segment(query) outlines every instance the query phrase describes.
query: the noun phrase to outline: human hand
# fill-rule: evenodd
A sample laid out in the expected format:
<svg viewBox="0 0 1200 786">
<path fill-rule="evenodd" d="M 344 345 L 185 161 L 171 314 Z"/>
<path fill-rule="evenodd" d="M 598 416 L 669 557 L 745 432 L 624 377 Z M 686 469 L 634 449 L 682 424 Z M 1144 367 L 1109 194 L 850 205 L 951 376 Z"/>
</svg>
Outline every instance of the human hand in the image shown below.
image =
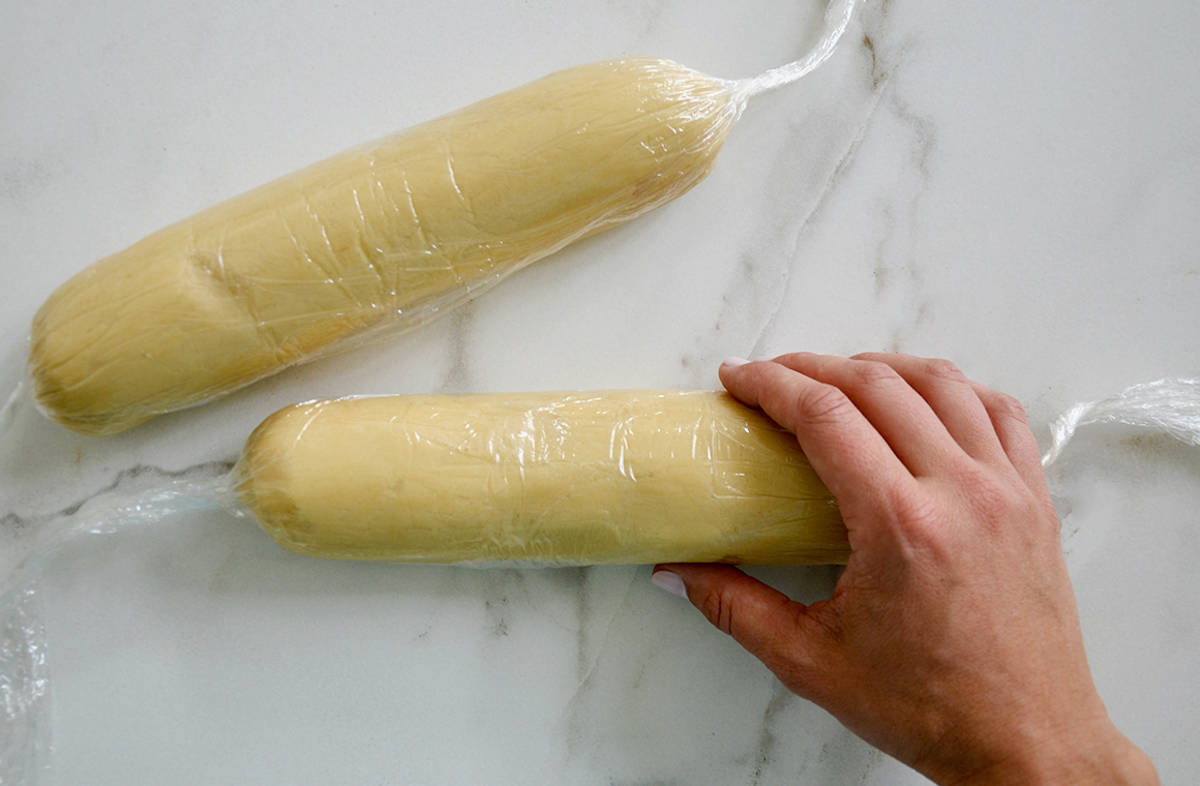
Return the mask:
<svg viewBox="0 0 1200 786">
<path fill-rule="evenodd" d="M 951 363 L 907 356 L 870 354 L 844 358 L 798 353 L 762 362 L 726 361 L 719 373 L 729 393 L 793 431 L 810 462 L 837 500 L 849 534 L 851 555 L 830 599 L 805 606 L 728 565 L 656 565 L 653 581 L 666 589 L 683 593 L 716 625 L 760 659 L 793 692 L 820 705 L 865 740 L 940 783 L 1158 783 L 1152 762 L 1114 728 L 1095 688 L 1087 665 L 1075 602 L 1062 553 L 1058 520 L 1043 476 L 1037 445 L 1018 402 L 966 379 Z"/>
</svg>

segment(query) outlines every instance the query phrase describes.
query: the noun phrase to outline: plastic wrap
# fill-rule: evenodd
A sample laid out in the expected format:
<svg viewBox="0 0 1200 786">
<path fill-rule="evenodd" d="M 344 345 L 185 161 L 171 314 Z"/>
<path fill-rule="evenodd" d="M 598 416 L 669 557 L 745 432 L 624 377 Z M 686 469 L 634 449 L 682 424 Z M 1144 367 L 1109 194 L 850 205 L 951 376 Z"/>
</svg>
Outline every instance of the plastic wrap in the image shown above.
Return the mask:
<svg viewBox="0 0 1200 786">
<path fill-rule="evenodd" d="M 44 629 L 36 609 L 37 597 L 34 584 L 30 583 L 5 598 L 0 610 L 4 612 L 0 624 L 0 785 L 35 783 L 46 764 L 49 732 L 48 707 L 49 678 L 46 670 Z"/>
<path fill-rule="evenodd" d="M 34 398 L 43 413 L 80 432 L 117 433 L 160 413 L 195 405 L 288 367 L 391 331 L 412 328 L 473 297 L 508 275 L 582 237 L 632 218 L 678 196 L 703 178 L 744 103 L 735 99 L 728 84 L 660 59 L 627 59 L 574 68 L 319 163 L 173 225 L 79 273 L 54 292 L 34 318 L 28 361 Z M 19 386 L 0 411 L 0 433 L 25 394 Z"/>
<path fill-rule="evenodd" d="M 333 558 L 488 565 L 634 564 L 670 560 L 782 564 L 843 562 L 849 550 L 836 505 L 806 462 L 793 437 L 760 414 L 717 392 L 645 392 L 369 397 L 293 405 L 271 416 L 253 433 L 235 467 L 199 478 L 161 479 L 140 490 L 103 495 L 73 516 L 36 516 L 25 541 L 4 558 L 0 604 L 0 784 L 34 782 L 44 758 L 49 723 L 44 638 L 34 603 L 38 569 L 66 542 L 152 524 L 168 516 L 193 510 L 223 510 L 257 521 L 280 545 L 308 555 Z"/>
<path fill-rule="evenodd" d="M 1189 378 L 1158 379 L 1131 386 L 1113 396 L 1101 400 L 1076 404 L 1053 421 L 1050 426 L 1052 442 L 1042 459 L 1043 466 L 1047 467 L 1057 460 L 1079 427 L 1093 423 L 1117 423 L 1159 431 L 1190 445 L 1200 446 L 1200 379 Z"/>
<path fill-rule="evenodd" d="M 814 50 L 796 62 L 739 82 L 712 78 L 665 59 L 619 59 L 561 71 L 454 113 L 326 160 L 172 225 L 78 273 L 52 294 L 33 319 L 29 363 L 34 396 L 44 413 L 78 432 L 115 434 L 162 413 L 200 404 L 286 368 L 385 333 L 415 327 L 481 293 L 513 272 L 583 237 L 632 219 L 679 196 L 707 175 L 723 142 L 751 96 L 799 79 L 830 56 L 848 23 L 855 0 L 838 0 L 829 8 L 827 30 Z"/>
<path fill-rule="evenodd" d="M 758 412 L 714 392 L 616 391 L 595 393 L 374 397 L 297 404 L 272 415 L 252 434 L 232 471 L 215 464 L 206 476 L 161 480 L 130 495 L 121 493 L 95 500 L 72 517 L 38 516 L 18 554 L 2 555 L 5 580 L 0 586 L 0 783 L 34 781 L 45 751 L 49 678 L 33 589 L 39 567 L 62 543 L 152 523 L 172 514 L 201 509 L 225 510 L 254 519 L 285 548 L 320 557 L 451 563 L 483 567 L 494 564 L 586 564 L 716 560 L 760 564 L 843 562 L 849 550 L 835 503 L 806 462 L 793 437 Z M 1110 420 L 1158 428 L 1193 444 L 1200 444 L 1200 381 L 1161 380 L 1133 387 L 1112 398 L 1071 408 L 1059 421 L 1050 461 L 1076 426 Z"/>
<path fill-rule="evenodd" d="M 13 389 L 6 399 L 4 404 L 0 406 L 0 438 L 4 435 L 12 424 L 18 409 L 28 396 L 28 388 L 26 383 L 23 379 Z"/>
<path fill-rule="evenodd" d="M 386 329 L 412 327 L 477 294 L 516 270 L 576 240 L 649 211 L 687 191 L 706 175 L 741 107 L 728 85 L 666 60 L 646 58 L 616 60 L 569 69 L 309 167 L 175 224 L 82 271 L 57 290 L 34 317 L 29 361 L 36 399 L 54 419 L 79 431 L 101 434 L 122 431 L 162 412 L 194 405 L 316 356 L 327 348 Z"/>
<path fill-rule="evenodd" d="M 434 563 L 569 565 L 722 562 L 745 564 L 839 563 L 849 555 L 846 535 L 834 500 L 809 465 L 791 433 L 723 393 L 704 391 L 598 391 L 593 392 L 354 397 L 296 404 L 276 412 L 254 429 L 232 471 L 201 479 L 173 479 L 95 504 L 63 525 L 48 519 L 31 530 L 31 539 L 7 559 L 5 593 L 30 576 L 29 567 L 79 534 L 98 535 L 186 510 L 223 509 L 254 518 L 282 547 L 323 558 Z M 1152 428 L 1200 446 L 1200 379 L 1165 379 L 1133 386 L 1110 398 L 1073 406 L 1052 423 L 1053 441 L 1043 463 L 1054 461 L 1077 426 L 1097 422 L 1117 422 Z"/>
<path fill-rule="evenodd" d="M 619 60 L 563 71 L 440 119 L 337 156 L 177 223 L 82 271 L 53 293 L 34 318 L 26 381 L 0 407 L 0 434 L 22 402 L 31 398 L 45 415 L 81 433 L 115 434 L 165 412 L 197 405 L 286 368 L 382 335 L 416 327 L 481 293 L 508 275 L 586 236 L 636 217 L 682 194 L 706 176 L 729 130 L 753 95 L 800 78 L 829 57 L 846 28 L 855 0 L 834 0 L 818 47 L 794 64 L 740 82 L 710 78 L 672 62 L 648 58 Z M 799 505 L 812 513 L 789 519 L 820 534 L 794 552 L 799 561 L 840 561 L 846 550 L 831 500 L 814 493 L 801 456 L 777 428 L 748 425 L 741 432 L 716 409 L 691 417 L 691 442 L 685 414 L 665 435 L 646 441 L 648 421 L 626 409 L 553 414 L 527 414 L 557 424 L 537 438 L 524 431 L 510 443 L 524 452 L 504 461 L 499 430 L 463 471 L 468 475 L 507 466 L 519 482 L 537 481 L 568 499 L 590 479 L 572 469 L 581 458 L 613 449 L 587 471 L 629 511 L 647 502 L 701 516 L 745 507 L 740 524 L 754 530 L 748 511 L 775 510 L 775 535 L 761 528 L 758 548 L 775 547 L 786 509 Z M 202 482 L 173 481 L 130 497 L 118 494 L 70 517 L 34 517 L 38 526 L 15 554 L 0 555 L 0 784 L 40 781 L 48 748 L 48 676 L 35 587 L 38 568 L 65 542 L 155 521 L 183 510 L 224 509 L 246 515 L 231 489 L 267 491 L 269 473 L 254 474 L 248 457 L 234 471 Z M 518 494 L 500 528 L 476 527 L 477 552 L 444 552 L 463 564 L 484 565 L 491 560 L 575 563 L 652 559 L 690 525 L 654 537 L 650 517 L 591 541 L 577 517 L 558 532 Z M 731 529 L 714 544 L 701 545 L 701 535 L 720 535 L 696 520 L 678 557 L 758 560 Z M 764 462 L 769 453 L 803 480 L 804 494 L 782 497 L 753 478 L 781 476 Z M 395 443 L 460 458 L 457 448 L 435 443 L 426 425 Z M 697 497 L 670 496 L 657 473 L 677 463 Z M 617 521 L 595 488 L 587 500 L 594 523 Z M 268 532 L 289 532 L 287 546 L 305 542 L 271 518 L 264 519 Z M 354 539 L 348 520 L 333 518 L 329 532 Z M 460 485 L 455 498 L 478 497 L 480 490 Z M 534 525 L 522 538 L 511 538 L 521 520 Z M 460 448 L 482 438 L 476 422 Z M 411 480 L 433 477 L 413 463 Z M 413 550 L 414 561 L 436 559 L 429 551 Z M 260 465 L 278 474 L 287 460 Z M 607 427 L 609 442 L 594 442 Z"/>
<path fill-rule="evenodd" d="M 804 459 L 793 436 L 759 413 L 718 392 L 625 391 L 559 394 L 367 397 L 299 404 L 272 415 L 252 435 L 236 470 L 238 494 L 260 523 L 281 545 L 300 553 L 329 558 L 445 563 L 646 564 L 666 561 L 765 564 L 837 563 L 849 556 L 846 533 L 832 497 Z"/>
<path fill-rule="evenodd" d="M 832 0 L 826 10 L 824 31 L 816 45 L 802 58 L 734 83 L 734 91 L 741 98 L 749 98 L 781 87 L 798 80 L 817 68 L 831 56 L 848 27 L 855 10 L 857 0 Z"/>
<path fill-rule="evenodd" d="M 154 480 L 138 491 L 103 495 L 70 516 L 54 514 L 30 517 L 32 525 L 9 550 L 0 555 L 0 785 L 37 783 L 48 765 L 50 742 L 49 692 L 51 680 L 47 666 L 45 636 L 38 607 L 37 581 L 41 567 L 64 545 L 82 537 L 103 536 L 135 526 L 155 524 L 165 517 L 187 511 L 230 509 L 236 504 L 227 473 L 220 465 L 212 465 L 201 478 Z"/>
<path fill-rule="evenodd" d="M 154 524 L 170 515 L 200 510 L 222 510 L 255 521 L 284 548 L 324 558 L 452 564 L 594 565 L 690 561 L 772 564 L 840 563 L 849 551 L 836 503 L 806 461 L 793 436 L 760 413 L 721 393 L 702 391 L 602 391 L 598 392 L 356 397 L 292 405 L 270 416 L 251 434 L 237 463 L 202 465 L 198 476 L 150 479 L 139 488 L 100 495 L 75 515 L 31 517 L 27 534 L 0 563 L 0 597 L 12 597 L 36 578 L 39 567 L 65 542 Z"/>
</svg>

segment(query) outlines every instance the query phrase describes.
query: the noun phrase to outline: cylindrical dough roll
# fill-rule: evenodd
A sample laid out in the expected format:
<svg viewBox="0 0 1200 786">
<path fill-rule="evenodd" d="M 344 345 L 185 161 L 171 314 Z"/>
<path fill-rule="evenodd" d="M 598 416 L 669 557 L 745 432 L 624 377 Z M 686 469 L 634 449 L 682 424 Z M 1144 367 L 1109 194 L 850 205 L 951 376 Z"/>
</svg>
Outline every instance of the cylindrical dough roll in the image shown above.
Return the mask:
<svg viewBox="0 0 1200 786">
<path fill-rule="evenodd" d="M 619 392 L 366 397 L 299 404 L 277 412 L 262 423 L 249 439 L 236 472 L 239 497 L 268 533 L 289 550 L 320 557 L 438 563 L 509 562 L 552 564 L 639 564 L 670 561 L 770 564 L 839 563 L 848 557 L 847 537 L 834 500 L 809 466 L 792 435 L 723 393 L 686 391 L 625 391 Z"/>
<path fill-rule="evenodd" d="M 199 213 L 90 266 L 55 291 L 34 318 L 29 366 L 37 400 L 48 416 L 77 431 L 100 434 L 121 432 L 158 414 L 203 402 L 311 357 L 343 339 L 397 326 L 411 327 L 581 237 L 633 218 L 682 194 L 706 176 L 742 104 L 726 83 L 665 60 L 642 58 L 605 62 L 562 71 L 417 127 L 340 155 Z"/>
</svg>

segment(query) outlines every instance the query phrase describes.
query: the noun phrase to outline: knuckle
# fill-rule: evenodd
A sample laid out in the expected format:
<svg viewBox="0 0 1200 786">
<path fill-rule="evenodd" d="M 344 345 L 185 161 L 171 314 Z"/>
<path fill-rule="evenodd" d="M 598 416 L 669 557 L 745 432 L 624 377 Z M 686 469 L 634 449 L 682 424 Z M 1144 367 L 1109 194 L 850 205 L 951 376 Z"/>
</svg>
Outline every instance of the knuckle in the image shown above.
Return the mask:
<svg viewBox="0 0 1200 786">
<path fill-rule="evenodd" d="M 821 632 L 828 642 L 838 643 L 844 640 L 844 630 L 841 618 L 828 602 L 809 605 L 806 615 Z"/>
<path fill-rule="evenodd" d="M 894 383 L 901 380 L 899 373 L 891 366 L 881 361 L 875 360 L 863 360 L 855 364 L 855 374 L 858 380 L 864 384 L 871 385 Z"/>
<path fill-rule="evenodd" d="M 993 521 L 1003 517 L 1008 511 L 1011 506 L 1008 490 L 992 479 L 978 475 L 971 475 L 963 483 L 964 492 L 969 496 L 971 504 L 982 516 L 987 521 Z"/>
<path fill-rule="evenodd" d="M 831 385 L 820 384 L 799 394 L 795 403 L 798 415 L 802 421 L 810 423 L 836 423 L 844 421 L 852 412 L 855 407 L 843 391 Z"/>
<path fill-rule="evenodd" d="M 904 492 L 893 494 L 889 502 L 890 508 L 902 528 L 906 530 L 915 530 L 926 531 L 934 527 L 938 518 L 936 507 L 932 498 L 924 494 Z"/>
<path fill-rule="evenodd" d="M 712 624 L 726 634 L 731 636 L 733 631 L 735 603 L 733 593 L 722 587 L 711 589 L 705 593 L 698 605 L 701 612 Z"/>
<path fill-rule="evenodd" d="M 986 526 L 994 526 L 1016 518 L 1026 518 L 1030 509 L 1031 496 L 1016 485 L 1011 479 L 991 473 L 979 467 L 973 467 L 960 474 L 959 479 L 960 487 L 970 506 L 975 512 L 980 522 Z"/>
<path fill-rule="evenodd" d="M 958 382 L 966 382 L 966 377 L 960 369 L 950 360 L 936 358 L 927 360 L 924 365 L 924 369 L 927 374 L 933 377 L 940 379 Z"/>
<path fill-rule="evenodd" d="M 920 555 L 940 563 L 952 558 L 958 534 L 943 511 L 936 495 L 927 493 L 896 494 L 891 501 L 896 536 L 911 559 Z"/>
<path fill-rule="evenodd" d="M 997 415 L 1022 423 L 1027 423 L 1027 416 L 1023 405 L 1014 397 L 1007 394 L 997 393 L 992 403 L 992 407 Z"/>
<path fill-rule="evenodd" d="M 803 363 L 815 361 L 816 355 L 810 352 L 790 352 L 772 358 L 772 362 L 789 367 Z"/>
</svg>

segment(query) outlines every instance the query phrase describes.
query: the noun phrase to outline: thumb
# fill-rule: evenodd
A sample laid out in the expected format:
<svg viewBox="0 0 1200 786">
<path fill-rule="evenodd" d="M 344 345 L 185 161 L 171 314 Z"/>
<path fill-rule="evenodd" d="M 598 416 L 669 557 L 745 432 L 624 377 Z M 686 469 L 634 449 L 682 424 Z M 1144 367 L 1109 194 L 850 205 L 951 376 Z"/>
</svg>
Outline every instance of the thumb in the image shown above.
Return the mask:
<svg viewBox="0 0 1200 786">
<path fill-rule="evenodd" d="M 807 607 L 756 579 L 731 566 L 714 564 L 665 564 L 655 566 L 651 580 L 662 589 L 684 596 L 715 626 L 732 637 L 743 647 L 758 658 L 793 690 L 804 695 L 820 665 L 820 651 L 824 649 L 823 628 L 809 616 Z"/>
</svg>

